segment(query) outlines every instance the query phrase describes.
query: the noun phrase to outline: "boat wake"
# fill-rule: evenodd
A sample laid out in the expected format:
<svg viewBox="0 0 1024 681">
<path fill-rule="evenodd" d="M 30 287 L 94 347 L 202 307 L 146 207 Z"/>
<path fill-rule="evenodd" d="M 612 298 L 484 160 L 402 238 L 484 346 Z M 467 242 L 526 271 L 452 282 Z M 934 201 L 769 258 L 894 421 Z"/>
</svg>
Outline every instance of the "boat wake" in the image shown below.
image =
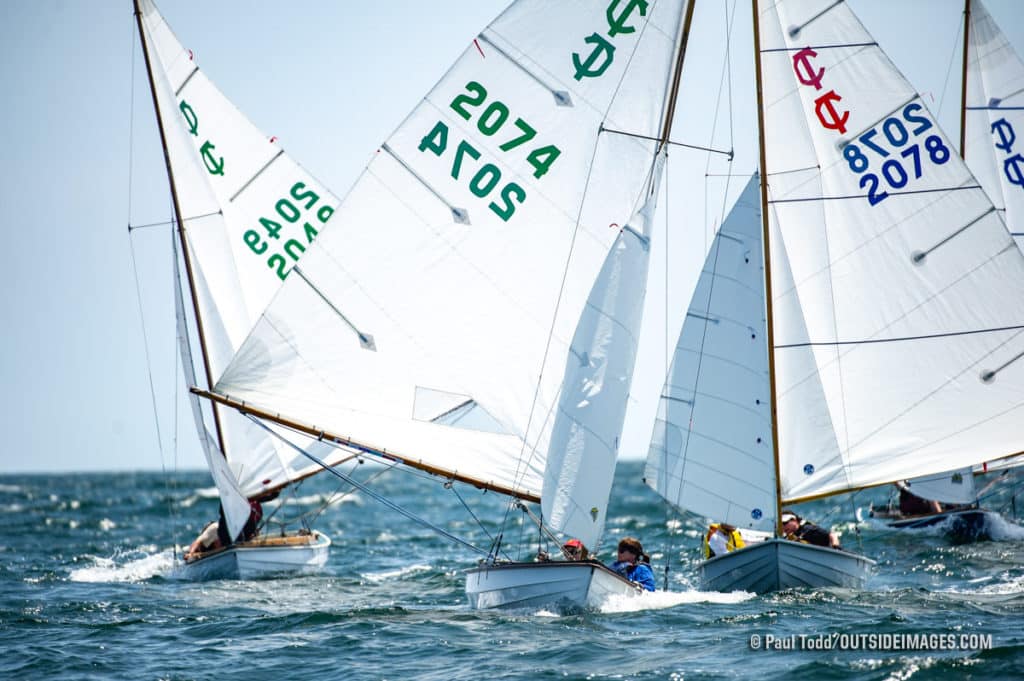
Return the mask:
<svg viewBox="0 0 1024 681">
<path fill-rule="evenodd" d="M 384 582 L 396 579 L 401 579 L 411 575 L 432 570 L 431 565 L 421 564 L 415 564 L 395 570 L 365 573 L 361 573 L 361 577 L 369 582 L 378 583 Z"/>
<path fill-rule="evenodd" d="M 700 603 L 731 604 L 739 603 L 754 598 L 756 594 L 740 591 L 734 592 L 694 591 L 677 592 L 667 591 L 645 592 L 638 597 L 634 596 L 611 596 L 600 608 L 601 613 L 618 613 L 665 609 L 684 604 Z"/>
<path fill-rule="evenodd" d="M 71 570 L 69 577 L 70 581 L 95 583 L 136 582 L 156 577 L 173 578 L 176 568 L 176 563 L 173 549 L 152 553 L 140 549 L 134 551 L 118 553 L 112 557 L 84 556 L 80 559 L 92 564 Z"/>
</svg>

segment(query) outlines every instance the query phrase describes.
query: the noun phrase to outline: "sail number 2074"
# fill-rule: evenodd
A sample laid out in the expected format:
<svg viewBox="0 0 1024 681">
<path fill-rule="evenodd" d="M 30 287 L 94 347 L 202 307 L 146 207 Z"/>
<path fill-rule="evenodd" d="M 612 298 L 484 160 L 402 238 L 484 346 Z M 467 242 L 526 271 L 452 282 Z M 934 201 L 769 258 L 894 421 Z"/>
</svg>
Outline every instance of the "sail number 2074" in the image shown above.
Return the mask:
<svg viewBox="0 0 1024 681">
<path fill-rule="evenodd" d="M 536 146 L 528 145 L 537 135 L 537 130 L 519 116 L 510 122 L 510 110 L 506 104 L 493 98 L 486 106 L 488 94 L 486 88 L 476 81 L 470 81 L 462 92 L 453 99 L 450 106 L 459 116 L 468 121 L 476 117 L 476 128 L 486 137 L 498 136 L 502 140 L 498 147 L 502 152 L 514 153 L 529 149 L 525 161 L 532 169 L 532 175 L 538 179 L 544 176 L 561 153 L 560 149 L 553 145 Z M 525 189 L 516 182 L 501 183 L 502 171 L 495 163 L 487 162 L 480 164 L 482 152 L 467 141 L 450 139 L 450 127 L 441 120 L 422 139 L 418 147 L 421 152 L 431 152 L 441 158 L 451 146 L 452 165 L 450 174 L 453 179 L 467 181 L 470 191 L 479 198 L 484 199 L 496 195 L 488 206 L 502 221 L 508 221 L 515 212 L 517 206 L 525 201 L 527 196 Z"/>
</svg>

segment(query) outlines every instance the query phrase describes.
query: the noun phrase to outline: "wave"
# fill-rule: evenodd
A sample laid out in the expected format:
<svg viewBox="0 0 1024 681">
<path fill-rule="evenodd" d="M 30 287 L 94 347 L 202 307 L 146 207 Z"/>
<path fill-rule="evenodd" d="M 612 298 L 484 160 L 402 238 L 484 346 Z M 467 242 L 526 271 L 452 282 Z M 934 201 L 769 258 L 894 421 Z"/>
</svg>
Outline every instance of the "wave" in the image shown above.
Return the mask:
<svg viewBox="0 0 1024 681">
<path fill-rule="evenodd" d="M 433 569 L 430 565 L 422 564 L 413 564 L 415 565 L 406 566 L 396 570 L 377 572 L 361 573 L 362 578 L 375 583 L 379 583 L 395 579 L 401 579 L 410 575 L 429 571 Z"/>
<path fill-rule="evenodd" d="M 69 577 L 70 581 L 96 583 L 137 582 L 159 576 L 164 577 L 170 576 L 175 568 L 176 561 L 172 548 L 157 552 L 155 546 L 147 549 L 140 549 L 126 553 L 116 553 L 112 558 L 85 555 L 81 559 L 93 561 L 91 565 L 71 570 Z"/>
<path fill-rule="evenodd" d="M 617 595 L 609 597 L 598 610 L 603 613 L 619 613 L 666 609 L 684 604 L 701 603 L 726 604 L 736 604 L 755 598 L 756 594 L 741 591 L 731 592 L 714 592 L 693 590 L 676 592 L 668 591 L 644 592 L 639 597 L 628 595 Z"/>
</svg>

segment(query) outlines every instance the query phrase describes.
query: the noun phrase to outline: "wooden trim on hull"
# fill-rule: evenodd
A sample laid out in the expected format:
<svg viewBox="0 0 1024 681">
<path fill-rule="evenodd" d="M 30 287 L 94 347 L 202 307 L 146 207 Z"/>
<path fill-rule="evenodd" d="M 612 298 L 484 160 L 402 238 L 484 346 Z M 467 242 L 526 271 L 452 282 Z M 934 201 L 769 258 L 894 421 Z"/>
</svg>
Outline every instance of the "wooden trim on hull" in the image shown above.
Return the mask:
<svg viewBox="0 0 1024 681">
<path fill-rule="evenodd" d="M 244 579 L 316 573 L 326 564 L 332 542 L 326 535 L 315 531 L 310 534 L 262 537 L 205 553 L 194 559 L 185 561 L 180 571 L 180 576 L 195 581 L 218 579 Z"/>
</svg>

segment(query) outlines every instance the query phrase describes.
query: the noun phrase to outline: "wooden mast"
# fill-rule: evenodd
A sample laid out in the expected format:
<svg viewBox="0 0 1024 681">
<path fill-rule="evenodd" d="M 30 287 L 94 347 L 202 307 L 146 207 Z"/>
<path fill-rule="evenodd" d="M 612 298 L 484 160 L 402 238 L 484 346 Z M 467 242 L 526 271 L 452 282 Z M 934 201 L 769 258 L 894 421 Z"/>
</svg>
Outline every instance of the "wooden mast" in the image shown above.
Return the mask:
<svg viewBox="0 0 1024 681">
<path fill-rule="evenodd" d="M 964 21 L 963 55 L 962 59 L 961 102 L 960 111 L 961 115 L 960 120 L 960 150 L 961 158 L 965 159 L 966 118 L 967 92 L 968 51 L 969 45 L 971 0 L 965 0 Z"/>
<path fill-rule="evenodd" d="M 149 51 L 145 36 L 145 30 L 142 20 L 139 0 L 134 0 L 135 15 L 144 56 L 153 104 L 157 120 L 178 230 L 178 234 L 188 282 L 190 297 L 196 321 L 204 371 L 208 385 L 213 386 L 213 380 L 200 310 L 196 294 L 195 280 L 185 230 L 183 215 L 181 210 L 168 148 L 164 124 L 158 100 Z M 214 404 L 213 412 L 218 443 L 222 455 L 226 457 L 227 453 L 218 411 Z"/>
<path fill-rule="evenodd" d="M 767 179 L 763 92 L 760 43 L 758 0 L 752 0 L 753 16 L 753 36 L 758 124 L 759 163 L 763 242 L 763 253 L 766 311 L 766 320 L 770 397 L 770 405 L 776 498 L 776 536 L 782 536 L 782 524 L 781 520 L 782 500 L 777 417 L 777 401 L 775 389 L 776 383 L 774 353 L 774 328 L 772 310 L 772 292 L 770 259 L 769 220 L 767 192 Z"/>
</svg>

